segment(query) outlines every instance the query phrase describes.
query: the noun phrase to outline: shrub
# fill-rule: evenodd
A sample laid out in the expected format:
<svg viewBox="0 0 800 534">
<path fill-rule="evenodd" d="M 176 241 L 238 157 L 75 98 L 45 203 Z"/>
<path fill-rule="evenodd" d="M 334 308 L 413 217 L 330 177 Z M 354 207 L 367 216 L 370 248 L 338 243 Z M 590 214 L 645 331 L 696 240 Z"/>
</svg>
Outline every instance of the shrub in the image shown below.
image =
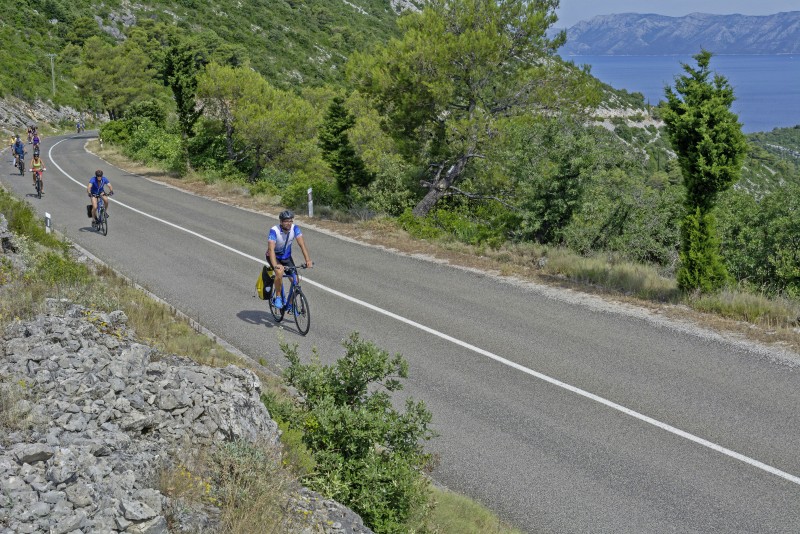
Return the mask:
<svg viewBox="0 0 800 534">
<path fill-rule="evenodd" d="M 300 179 L 287 186 L 281 199 L 281 203 L 293 209 L 301 209 L 307 206 L 307 202 L 308 196 L 307 191 L 310 186 L 313 190 L 313 198 L 315 207 L 322 206 L 338 206 L 342 204 L 343 199 L 341 194 L 333 183 L 323 179 Z"/>
<path fill-rule="evenodd" d="M 428 218 L 419 218 L 413 215 L 411 208 L 407 208 L 397 219 L 402 228 L 408 232 L 413 237 L 421 239 L 434 239 L 439 237 L 443 234 L 442 230 L 433 223 L 432 219 Z"/>
<path fill-rule="evenodd" d="M 125 118 L 128 119 L 136 117 L 146 119 L 150 121 L 155 125 L 163 128 L 166 122 L 166 111 L 160 102 L 153 99 L 134 103 L 129 106 L 125 113 Z"/>
<path fill-rule="evenodd" d="M 301 364 L 296 346 L 280 345 L 290 363 L 283 375 L 288 384 L 296 388 L 304 399 L 303 403 L 278 405 L 265 398 L 269 412 L 284 417 L 289 427 L 303 430 L 303 443 L 312 452 L 317 468 L 316 473 L 307 478 L 307 484 L 314 489 L 353 508 L 373 530 L 379 533 L 409 532 L 409 522 L 417 517 L 428 501 L 428 482 L 420 471 L 430 465 L 430 457 L 424 453 L 420 442 L 434 436 L 428 427 L 432 418 L 423 403 L 407 399 L 403 414 L 393 407 L 389 393 L 402 389 L 399 378 L 407 378 L 408 364 L 400 355 L 393 356 L 362 339 L 355 332 L 344 344 L 346 355 L 331 366 L 322 366 L 317 362 L 307 365 Z"/>
</svg>

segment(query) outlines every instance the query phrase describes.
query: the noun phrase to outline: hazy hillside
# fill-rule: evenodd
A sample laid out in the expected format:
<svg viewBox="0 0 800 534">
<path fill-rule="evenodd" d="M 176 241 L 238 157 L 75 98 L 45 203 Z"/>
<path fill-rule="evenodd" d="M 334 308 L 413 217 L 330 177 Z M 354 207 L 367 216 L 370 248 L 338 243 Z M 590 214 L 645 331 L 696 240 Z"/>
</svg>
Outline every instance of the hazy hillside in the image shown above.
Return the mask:
<svg viewBox="0 0 800 534">
<path fill-rule="evenodd" d="M 598 16 L 575 25 L 567 30 L 568 42 L 561 50 L 562 56 L 575 55 L 685 55 L 697 53 L 702 47 L 718 54 L 800 54 L 800 10 L 766 16 L 718 15 L 695 13 L 682 17 L 673 17 L 651 14 L 636 14 L 632 13 Z"/>
</svg>

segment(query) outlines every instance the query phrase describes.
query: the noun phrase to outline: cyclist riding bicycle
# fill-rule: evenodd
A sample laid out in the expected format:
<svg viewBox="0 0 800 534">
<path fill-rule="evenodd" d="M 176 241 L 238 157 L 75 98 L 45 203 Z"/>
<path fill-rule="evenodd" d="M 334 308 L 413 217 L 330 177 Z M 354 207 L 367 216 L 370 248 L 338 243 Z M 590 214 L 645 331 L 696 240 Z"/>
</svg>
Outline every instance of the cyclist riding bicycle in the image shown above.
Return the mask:
<svg viewBox="0 0 800 534">
<path fill-rule="evenodd" d="M 35 150 L 39 148 L 40 140 L 38 133 L 34 131 L 32 141 Z"/>
<path fill-rule="evenodd" d="M 18 167 L 20 159 L 20 155 L 24 161 L 25 145 L 22 141 L 18 135 L 14 144 L 12 148 L 12 151 L 15 157 L 15 167 Z"/>
<path fill-rule="evenodd" d="M 44 195 L 44 183 L 43 172 L 46 170 L 44 165 L 44 161 L 40 157 L 38 149 L 35 149 L 30 165 L 31 167 L 33 183 L 34 189 L 36 186 L 36 176 L 38 172 L 41 183 L 41 188 L 40 193 Z"/>
<path fill-rule="evenodd" d="M 108 209 L 109 203 L 108 196 L 103 187 L 108 186 L 110 195 L 113 195 L 113 188 L 109 180 L 103 175 L 103 171 L 98 169 L 87 186 L 87 191 L 92 203 L 92 218 L 97 220 L 98 195 L 102 197 L 105 207 L 107 217 L 108 215 Z"/>
<path fill-rule="evenodd" d="M 284 210 L 279 215 L 280 224 L 272 227 L 269 232 L 267 253 L 266 258 L 276 274 L 273 284 L 273 288 L 281 288 L 282 278 L 286 267 L 295 267 L 291 252 L 292 241 L 296 241 L 300 247 L 307 267 L 311 268 L 313 264 L 309 254 L 300 228 L 293 223 L 294 213 L 290 210 Z M 280 308 L 284 305 L 279 290 L 273 292 L 273 305 Z"/>
</svg>

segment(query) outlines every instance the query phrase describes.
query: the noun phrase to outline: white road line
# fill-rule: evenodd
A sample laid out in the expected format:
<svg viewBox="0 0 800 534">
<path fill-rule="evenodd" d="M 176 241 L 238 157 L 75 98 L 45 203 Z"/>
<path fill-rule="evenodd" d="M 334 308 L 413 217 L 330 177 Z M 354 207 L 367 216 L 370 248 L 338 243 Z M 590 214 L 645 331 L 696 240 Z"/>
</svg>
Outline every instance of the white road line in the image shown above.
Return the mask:
<svg viewBox="0 0 800 534">
<path fill-rule="evenodd" d="M 406 318 L 311 280 L 304 276 L 304 282 L 342 298 L 450 342 L 553 385 L 594 401 L 656 427 L 715 451 L 782 478 L 800 486 L 800 477 L 788 473 L 749 457 L 689 433 L 601 397 L 516 363 L 507 359 Z M 194 236 L 258 263 L 266 265 L 266 261 L 252 256 L 193 231 L 139 210 L 120 202 L 115 199 L 115 203 L 132 211 Z M 64 140 L 54 144 L 48 151 L 49 160 L 67 177 L 82 187 L 86 187 L 63 170 L 52 158 L 52 149 Z"/>
</svg>

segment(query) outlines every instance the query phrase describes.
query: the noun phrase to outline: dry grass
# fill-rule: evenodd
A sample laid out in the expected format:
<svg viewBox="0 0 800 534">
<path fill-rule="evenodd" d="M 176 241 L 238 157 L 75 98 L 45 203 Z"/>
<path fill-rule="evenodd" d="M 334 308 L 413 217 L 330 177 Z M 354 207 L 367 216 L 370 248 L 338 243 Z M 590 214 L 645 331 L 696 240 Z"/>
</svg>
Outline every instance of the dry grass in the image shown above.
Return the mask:
<svg viewBox="0 0 800 534">
<path fill-rule="evenodd" d="M 443 489 L 433 488 L 433 499 L 437 502 L 428 519 L 429 527 L 432 532 L 460 534 L 521 534 L 521 532 L 510 525 L 498 519 L 494 513 L 478 503 L 459 494 Z"/>
<path fill-rule="evenodd" d="M 161 492 L 175 500 L 178 506 L 198 508 L 208 505 L 220 508 L 219 533 L 243 534 L 300 532 L 305 525 L 302 517 L 297 517 L 288 511 L 291 494 L 296 485 L 289 471 L 281 466 L 279 448 L 268 444 L 251 444 L 243 442 L 228 442 L 210 452 L 198 451 L 184 463 L 161 472 L 159 483 Z M 169 517 L 170 522 L 175 522 L 175 517 Z"/>
<path fill-rule="evenodd" d="M 8 431 L 13 431 L 26 430 L 32 428 L 36 423 L 32 410 L 33 393 L 29 385 L 23 380 L 10 377 L 0 378 L 0 428 L 4 429 L 3 435 L 7 435 Z"/>
</svg>

